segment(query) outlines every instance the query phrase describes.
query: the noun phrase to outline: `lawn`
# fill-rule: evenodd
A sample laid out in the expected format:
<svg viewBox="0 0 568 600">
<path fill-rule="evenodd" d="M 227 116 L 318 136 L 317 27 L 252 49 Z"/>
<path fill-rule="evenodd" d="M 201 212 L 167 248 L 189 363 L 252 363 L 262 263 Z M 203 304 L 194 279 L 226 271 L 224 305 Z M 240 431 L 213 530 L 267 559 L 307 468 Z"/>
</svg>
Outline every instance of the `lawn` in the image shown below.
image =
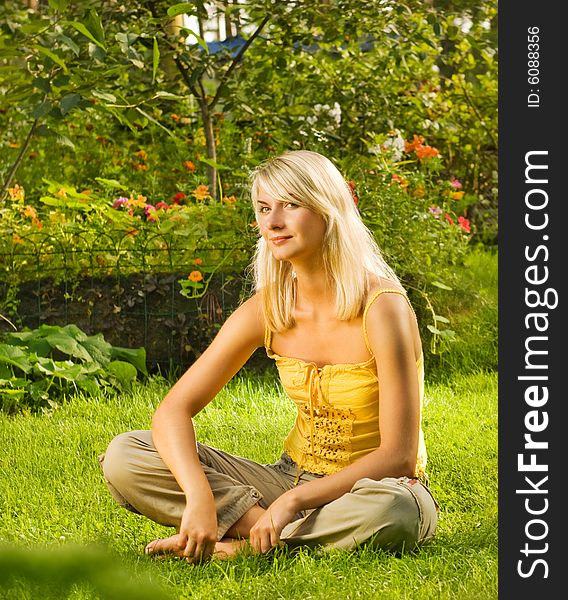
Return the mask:
<svg viewBox="0 0 568 600">
<path fill-rule="evenodd" d="M 368 549 L 324 554 L 303 549 L 293 554 L 281 548 L 268 556 L 242 556 L 227 562 L 214 561 L 195 567 L 176 559 L 154 560 L 142 555 L 146 542 L 171 531 L 117 507 L 107 492 L 96 459 L 113 436 L 125 430 L 149 428 L 152 412 L 167 388 L 167 383 L 156 379 L 119 398 L 74 396 L 50 413 L 8 416 L 0 412 L 0 511 L 0 597 L 8 599 L 63 598 L 164 598 L 336 600 L 360 598 L 403 599 L 493 599 L 497 597 L 497 374 L 477 372 L 449 382 L 427 384 L 424 420 L 431 487 L 441 507 L 437 537 L 421 550 L 398 556 Z M 281 442 L 295 415 L 272 372 L 265 375 L 243 374 L 234 379 L 196 419 L 198 440 L 266 463 L 279 457 Z"/>
</svg>

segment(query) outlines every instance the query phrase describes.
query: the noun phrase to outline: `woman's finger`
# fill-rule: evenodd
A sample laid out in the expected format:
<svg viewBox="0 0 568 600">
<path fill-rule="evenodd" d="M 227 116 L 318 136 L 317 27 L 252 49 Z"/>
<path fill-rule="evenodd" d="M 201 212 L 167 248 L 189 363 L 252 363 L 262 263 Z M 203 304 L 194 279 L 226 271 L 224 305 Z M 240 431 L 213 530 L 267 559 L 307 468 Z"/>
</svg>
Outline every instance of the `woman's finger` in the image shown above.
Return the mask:
<svg viewBox="0 0 568 600">
<path fill-rule="evenodd" d="M 187 541 L 187 543 L 183 552 L 183 554 L 189 561 L 189 559 L 193 560 L 195 556 L 196 544 L 195 542 L 190 536 Z"/>
</svg>

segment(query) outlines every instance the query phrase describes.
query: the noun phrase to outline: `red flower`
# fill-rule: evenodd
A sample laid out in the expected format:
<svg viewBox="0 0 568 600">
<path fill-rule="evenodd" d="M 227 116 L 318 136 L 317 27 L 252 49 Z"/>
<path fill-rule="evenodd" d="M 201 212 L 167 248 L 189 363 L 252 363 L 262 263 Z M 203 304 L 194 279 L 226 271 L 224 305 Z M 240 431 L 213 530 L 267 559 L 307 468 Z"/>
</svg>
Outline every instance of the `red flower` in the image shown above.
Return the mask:
<svg viewBox="0 0 568 600">
<path fill-rule="evenodd" d="M 445 212 L 444 217 L 450 225 L 453 225 L 454 223 L 453 219 L 451 217 L 447 212 L 446 214 Z"/>
<path fill-rule="evenodd" d="M 155 206 L 156 209 L 162 209 L 167 210 L 169 209 L 169 205 L 166 203 L 162 201 L 160 202 L 158 202 Z"/>
<path fill-rule="evenodd" d="M 466 233 L 470 233 L 471 231 L 470 221 L 466 218 L 462 216 L 458 216 L 458 223 L 462 230 L 466 232 Z"/>
<path fill-rule="evenodd" d="M 172 201 L 174 204 L 178 205 L 180 204 L 182 200 L 186 198 L 186 195 L 182 192 L 178 192 L 173 196 Z"/>
<path fill-rule="evenodd" d="M 356 185 L 355 181 L 351 180 L 349 181 L 348 182 L 348 186 L 353 199 L 355 205 L 357 206 L 359 201 L 358 194 L 357 196 L 356 189 Z"/>
</svg>

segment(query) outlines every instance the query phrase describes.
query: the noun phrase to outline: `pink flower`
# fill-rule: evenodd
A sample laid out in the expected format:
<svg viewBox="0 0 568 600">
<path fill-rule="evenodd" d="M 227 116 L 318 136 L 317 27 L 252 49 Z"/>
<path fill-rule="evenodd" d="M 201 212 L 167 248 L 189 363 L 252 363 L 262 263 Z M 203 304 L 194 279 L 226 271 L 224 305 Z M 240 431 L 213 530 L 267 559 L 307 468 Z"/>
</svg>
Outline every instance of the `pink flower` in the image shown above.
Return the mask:
<svg viewBox="0 0 568 600">
<path fill-rule="evenodd" d="M 462 230 L 467 233 L 470 233 L 471 231 L 470 221 L 466 218 L 462 216 L 458 216 L 458 223 Z"/>
<path fill-rule="evenodd" d="M 439 216 L 442 212 L 442 209 L 438 206 L 433 206 L 429 207 L 429 212 L 432 214 L 437 218 L 439 218 Z"/>
<path fill-rule="evenodd" d="M 462 185 L 460 181 L 456 178 L 454 178 L 450 183 L 451 187 L 455 189 L 461 189 L 462 187 Z"/>
<path fill-rule="evenodd" d="M 156 217 L 154 215 L 155 211 L 156 213 L 156 208 L 152 205 L 146 204 L 144 208 L 144 213 L 146 217 L 147 221 L 153 222 L 156 221 Z"/>
<path fill-rule="evenodd" d="M 118 209 L 122 207 L 128 203 L 128 198 L 122 197 L 118 197 L 113 203 L 111 208 Z"/>
</svg>

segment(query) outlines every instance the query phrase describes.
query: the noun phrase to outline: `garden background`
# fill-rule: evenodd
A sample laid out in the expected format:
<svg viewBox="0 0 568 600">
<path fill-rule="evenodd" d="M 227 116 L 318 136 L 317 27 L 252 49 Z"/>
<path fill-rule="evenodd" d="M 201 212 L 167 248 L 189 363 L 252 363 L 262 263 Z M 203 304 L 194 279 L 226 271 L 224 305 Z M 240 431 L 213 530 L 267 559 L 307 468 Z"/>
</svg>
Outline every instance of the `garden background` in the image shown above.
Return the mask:
<svg viewBox="0 0 568 600">
<path fill-rule="evenodd" d="M 497 15 L 495 2 L 314 0 L 278 3 L 265 0 L 201 2 L 27 0 L 0 6 L 0 421 L 3 522 L 0 533 L 0 581 L 9 597 L 31 597 L 39 589 L 73 597 L 140 597 L 140 589 L 186 597 L 287 597 L 369 597 L 418 598 L 496 598 L 496 541 L 497 199 Z M 284 550 L 265 560 L 250 557 L 189 569 L 170 560 L 158 565 L 138 555 L 145 541 L 160 534 L 159 528 L 116 510 L 102 483 L 95 461 L 113 435 L 129 428 L 144 428 L 171 381 L 201 353 L 229 313 L 252 291 L 248 266 L 257 233 L 248 193 L 248 174 L 260 162 L 289 148 L 317 150 L 333 159 L 349 182 L 359 211 L 406 287 L 417 312 L 425 348 L 426 384 L 425 428 L 433 489 L 441 504 L 440 535 L 418 555 L 396 557 L 364 551 L 322 558 L 308 552 L 289 556 Z M 270 363 L 260 350 L 196 423 L 202 440 L 268 463 L 278 457 L 278 441 L 294 419 Z M 79 565 L 73 543 L 92 558 L 92 570 Z M 120 557 L 114 560 L 86 544 L 101 544 Z M 48 546 L 53 563 L 31 550 Z"/>
</svg>

